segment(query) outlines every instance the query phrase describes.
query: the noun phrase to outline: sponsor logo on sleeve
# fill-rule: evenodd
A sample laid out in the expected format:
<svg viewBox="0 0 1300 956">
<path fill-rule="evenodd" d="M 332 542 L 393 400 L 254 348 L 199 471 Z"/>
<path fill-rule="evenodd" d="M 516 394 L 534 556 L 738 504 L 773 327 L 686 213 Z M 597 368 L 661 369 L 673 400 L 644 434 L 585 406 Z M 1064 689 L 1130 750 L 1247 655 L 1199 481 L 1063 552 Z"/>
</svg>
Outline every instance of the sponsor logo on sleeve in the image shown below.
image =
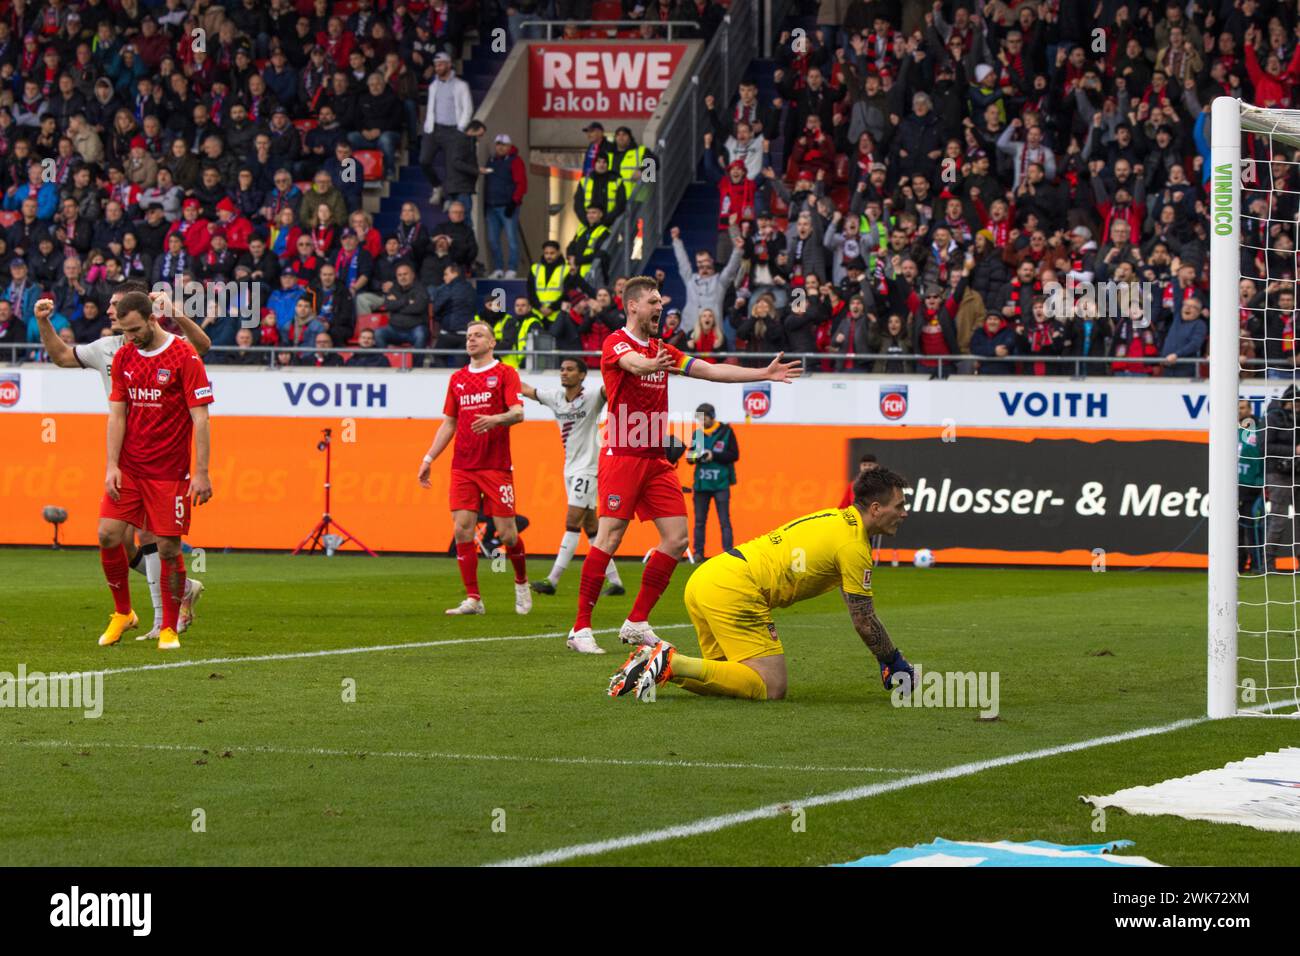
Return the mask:
<svg viewBox="0 0 1300 956">
<path fill-rule="evenodd" d="M 194 397 L 197 399 L 207 398 L 212 396 L 212 388 L 210 385 L 198 388 L 194 390 Z"/>
<path fill-rule="evenodd" d="M 615 355 L 621 355 L 631 350 L 631 345 L 626 342 L 620 342 L 614 345 L 613 351 Z"/>
<path fill-rule="evenodd" d="M 868 568 L 864 570 L 862 582 L 864 589 L 871 589 L 872 568 Z"/>
</svg>

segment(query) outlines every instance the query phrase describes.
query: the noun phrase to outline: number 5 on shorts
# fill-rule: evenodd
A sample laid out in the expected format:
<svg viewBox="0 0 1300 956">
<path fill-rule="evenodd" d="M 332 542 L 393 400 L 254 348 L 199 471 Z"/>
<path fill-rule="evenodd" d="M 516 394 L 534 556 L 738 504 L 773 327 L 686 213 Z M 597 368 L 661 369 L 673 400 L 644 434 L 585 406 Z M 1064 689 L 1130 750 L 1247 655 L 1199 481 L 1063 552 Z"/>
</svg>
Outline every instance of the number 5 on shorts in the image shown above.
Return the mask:
<svg viewBox="0 0 1300 956">
<path fill-rule="evenodd" d="M 175 515 L 178 521 L 184 520 L 185 515 L 185 496 L 175 496 Z"/>
</svg>

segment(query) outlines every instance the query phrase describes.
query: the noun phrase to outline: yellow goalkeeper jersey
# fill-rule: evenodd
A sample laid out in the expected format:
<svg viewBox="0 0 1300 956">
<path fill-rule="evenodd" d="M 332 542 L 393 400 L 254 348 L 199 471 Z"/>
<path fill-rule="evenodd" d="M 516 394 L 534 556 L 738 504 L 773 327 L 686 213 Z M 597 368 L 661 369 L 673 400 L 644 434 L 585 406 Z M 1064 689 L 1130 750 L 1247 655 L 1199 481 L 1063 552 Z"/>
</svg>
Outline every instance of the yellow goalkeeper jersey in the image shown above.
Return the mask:
<svg viewBox="0 0 1300 956">
<path fill-rule="evenodd" d="M 795 519 L 767 533 L 742 544 L 732 551 L 745 560 L 755 583 L 769 607 L 786 607 L 838 587 L 849 593 L 870 596 L 873 559 L 870 543 L 859 512 L 852 506 L 844 509 L 827 508 Z"/>
</svg>

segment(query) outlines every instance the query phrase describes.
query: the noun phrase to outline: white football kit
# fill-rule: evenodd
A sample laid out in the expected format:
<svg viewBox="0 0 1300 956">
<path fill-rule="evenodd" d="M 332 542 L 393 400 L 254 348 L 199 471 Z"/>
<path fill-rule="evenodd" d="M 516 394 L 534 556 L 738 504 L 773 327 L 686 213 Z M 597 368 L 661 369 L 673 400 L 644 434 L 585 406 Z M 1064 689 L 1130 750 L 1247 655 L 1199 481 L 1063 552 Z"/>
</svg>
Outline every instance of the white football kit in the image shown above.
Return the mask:
<svg viewBox="0 0 1300 956">
<path fill-rule="evenodd" d="M 564 387 L 536 388 L 537 401 L 555 413 L 565 451 L 564 479 L 570 507 L 595 508 L 597 503 L 597 477 L 599 442 L 599 418 L 606 401 L 600 385 L 585 384 L 581 392 L 571 401 L 566 398 Z"/>
<path fill-rule="evenodd" d="M 111 394 L 111 366 L 112 358 L 124 343 L 124 335 L 118 334 L 99 338 L 88 344 L 80 344 L 73 347 L 74 355 L 81 367 L 97 371 L 101 374 L 106 395 Z"/>
</svg>

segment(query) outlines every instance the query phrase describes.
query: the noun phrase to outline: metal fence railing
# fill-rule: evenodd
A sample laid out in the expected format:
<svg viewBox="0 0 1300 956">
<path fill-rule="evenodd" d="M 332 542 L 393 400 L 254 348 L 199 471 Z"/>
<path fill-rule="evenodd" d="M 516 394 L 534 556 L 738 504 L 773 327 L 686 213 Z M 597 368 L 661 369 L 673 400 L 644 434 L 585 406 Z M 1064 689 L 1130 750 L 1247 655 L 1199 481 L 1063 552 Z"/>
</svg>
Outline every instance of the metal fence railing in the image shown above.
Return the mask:
<svg viewBox="0 0 1300 956">
<path fill-rule="evenodd" d="M 764 22 L 777 29 L 791 0 L 733 0 L 721 25 L 697 62 L 694 74 L 669 105 L 652 147 L 657 159 L 655 183 L 643 183 L 633 195 L 629 207 L 611 232 L 604 248 L 610 266 L 610 279 L 642 272 L 666 230 L 668 222 L 689 185 L 695 180 L 697 166 L 703 151 L 703 134 L 709 127 L 705 113 L 704 98 L 712 95 L 720 106 L 727 104 L 750 63 L 762 53 Z"/>
<path fill-rule="evenodd" d="M 1172 367 L 1162 358 L 1017 355 L 989 360 L 963 353 L 948 356 L 883 353 L 782 353 L 786 360 L 801 359 L 807 375 L 838 373 L 927 376 L 940 379 L 956 374 L 982 374 L 989 374 L 988 366 L 1011 369 L 1004 374 L 1027 378 L 1034 377 L 1033 366 L 1043 364 L 1048 376 L 1082 379 L 1131 374 L 1138 377 L 1187 381 L 1188 377 L 1203 378 L 1209 363 L 1207 358 L 1181 359 Z M 415 367 L 457 367 L 467 363 L 464 349 L 422 349 L 398 347 L 364 349 L 347 347 L 324 350 L 309 347 L 254 346 L 244 350 L 234 346 L 213 346 L 205 357 L 206 364 L 271 369 L 301 369 L 317 365 L 316 356 L 336 355 L 341 359 L 361 354 L 381 357 L 395 372 Z M 494 350 L 497 358 L 520 356 L 522 371 L 535 372 L 557 369 L 561 360 L 576 354 L 592 363 L 598 359 L 598 353 L 532 348 L 522 351 Z M 779 353 L 763 352 L 716 352 L 705 357 L 721 363 L 733 359 L 745 365 L 761 365 L 771 361 Z M 0 361 L 16 364 L 45 361 L 42 349 L 29 346 L 6 346 L 0 352 Z M 1249 360 L 1242 376 L 1262 377 L 1266 371 L 1263 360 Z M 1300 370 L 1274 370 L 1279 378 L 1300 381 Z M 1145 371 L 1127 371 L 1130 366 L 1141 366 Z"/>
<path fill-rule="evenodd" d="M 638 30 L 647 25 L 651 28 L 649 39 L 680 40 L 698 38 L 701 25 L 696 21 L 646 21 L 624 20 L 616 21 L 602 20 L 580 21 L 556 20 L 528 20 L 521 23 L 519 27 L 521 37 L 528 39 L 541 39 L 552 41 L 563 37 L 564 30 L 570 25 L 584 32 L 608 30 L 612 33 L 622 30 Z"/>
</svg>

